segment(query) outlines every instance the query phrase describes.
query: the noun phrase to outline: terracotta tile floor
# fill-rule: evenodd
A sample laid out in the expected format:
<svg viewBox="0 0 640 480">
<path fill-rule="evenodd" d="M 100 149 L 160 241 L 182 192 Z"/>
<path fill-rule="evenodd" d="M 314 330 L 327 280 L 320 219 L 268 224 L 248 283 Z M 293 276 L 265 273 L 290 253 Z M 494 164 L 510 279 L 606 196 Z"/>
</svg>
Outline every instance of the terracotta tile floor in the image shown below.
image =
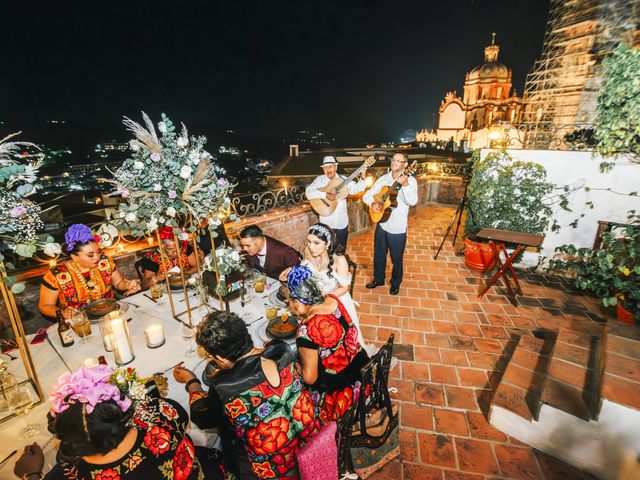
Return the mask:
<svg viewBox="0 0 640 480">
<path fill-rule="evenodd" d="M 460 237 L 453 248 L 451 244 L 452 232 L 437 261 L 433 257 L 455 209 L 444 206 L 425 206 L 410 214 L 408 240 L 404 258 L 404 279 L 398 296 L 388 295 L 388 286 L 368 290 L 363 286 L 372 279 L 373 229 L 350 237 L 348 252 L 359 265 L 354 297 L 360 304 L 360 324 L 366 341 L 381 344 L 393 333 L 395 337 L 394 355 L 401 361 L 391 372 L 390 386 L 398 390 L 393 396 L 399 405 L 401 425 L 401 457 L 370 477 L 376 479 L 469 479 L 496 478 L 533 479 L 579 479 L 592 477 L 549 456 L 536 451 L 490 426 L 485 419 L 486 407 L 496 376 L 493 370 L 512 332 L 527 331 L 540 327 L 553 328 L 563 327 L 587 328 L 595 322 L 617 323 L 610 314 L 601 308 L 599 302 L 572 290 L 567 282 L 556 277 L 523 273 L 520 277 L 524 294 L 518 307 L 513 307 L 505 296 L 506 289 L 493 287 L 484 298 L 477 299 L 478 286 L 485 283 L 486 276 L 465 267 Z"/>
</svg>

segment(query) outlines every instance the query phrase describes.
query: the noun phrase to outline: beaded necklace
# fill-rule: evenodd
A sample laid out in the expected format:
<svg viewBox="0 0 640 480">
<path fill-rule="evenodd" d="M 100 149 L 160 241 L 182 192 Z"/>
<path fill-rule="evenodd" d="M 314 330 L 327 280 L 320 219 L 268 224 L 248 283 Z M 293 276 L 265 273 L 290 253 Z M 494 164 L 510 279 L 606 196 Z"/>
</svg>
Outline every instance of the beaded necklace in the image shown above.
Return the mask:
<svg viewBox="0 0 640 480">
<path fill-rule="evenodd" d="M 77 261 L 73 260 L 70 265 L 70 270 L 75 273 L 79 283 L 78 288 L 80 294 L 81 293 L 85 293 L 89 298 L 91 302 L 95 301 L 102 296 L 102 292 L 96 290 L 100 284 L 101 276 L 97 268 L 93 267 L 89 269 L 90 279 L 86 279 Z M 79 294 L 77 299 L 81 298 Z"/>
</svg>

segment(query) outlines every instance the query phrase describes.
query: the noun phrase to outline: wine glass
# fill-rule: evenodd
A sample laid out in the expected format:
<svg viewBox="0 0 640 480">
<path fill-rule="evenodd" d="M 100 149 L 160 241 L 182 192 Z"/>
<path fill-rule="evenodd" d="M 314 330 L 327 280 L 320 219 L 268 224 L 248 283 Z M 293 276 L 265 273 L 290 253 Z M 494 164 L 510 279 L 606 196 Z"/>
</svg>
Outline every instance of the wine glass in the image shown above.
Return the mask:
<svg viewBox="0 0 640 480">
<path fill-rule="evenodd" d="M 182 323 L 181 330 L 182 335 L 183 339 L 187 341 L 188 345 L 188 348 L 185 354 L 186 357 L 191 357 L 195 356 L 196 352 L 192 341 L 195 335 L 195 327 L 184 323 Z"/>
<path fill-rule="evenodd" d="M 244 299 L 245 303 L 249 303 L 253 300 L 254 294 L 254 276 L 253 271 L 249 270 L 249 271 L 245 273 L 243 277 L 244 283 Z"/>
<path fill-rule="evenodd" d="M 33 406 L 34 402 L 33 396 L 30 389 L 26 386 L 22 385 L 17 385 L 6 390 L 5 393 L 10 411 L 17 416 L 24 414 L 26 425 L 20 432 L 20 437 L 31 437 L 38 433 L 39 429 L 37 425 L 29 423 L 27 417 Z"/>
</svg>

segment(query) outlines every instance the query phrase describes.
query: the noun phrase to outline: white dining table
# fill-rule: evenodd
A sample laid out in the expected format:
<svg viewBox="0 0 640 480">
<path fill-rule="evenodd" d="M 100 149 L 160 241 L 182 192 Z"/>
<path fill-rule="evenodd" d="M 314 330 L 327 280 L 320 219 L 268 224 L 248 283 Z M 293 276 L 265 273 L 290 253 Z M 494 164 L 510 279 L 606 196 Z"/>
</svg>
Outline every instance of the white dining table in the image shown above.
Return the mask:
<svg viewBox="0 0 640 480">
<path fill-rule="evenodd" d="M 127 319 L 135 357 L 127 366 L 134 368 L 143 378 L 162 371 L 168 382 L 168 397 L 177 401 L 189 412 L 188 395 L 183 386 L 174 380 L 171 368 L 181 362 L 200 378 L 207 364 L 206 353 L 198 348 L 195 356 L 187 357 L 186 352 L 189 346 L 181 333 L 181 321 L 173 318 L 166 290 L 162 297 L 155 301 L 148 297 L 149 292 L 139 293 L 120 301 L 129 307 L 125 315 Z M 56 440 L 50 441 L 52 436 L 46 429 L 46 415 L 49 409 L 49 404 L 46 398 L 51 387 L 64 372 L 78 369 L 85 360 L 104 355 L 109 366 L 113 368 L 117 366 L 112 352 L 105 351 L 98 326 L 93 324 L 91 337 L 84 343 L 76 336 L 74 344 L 66 348 L 62 346 L 55 324 L 48 328 L 48 338 L 52 341 L 30 346 L 35 368 L 45 395 L 45 401 L 34 407 L 27 417 L 29 421 L 40 425 L 40 432 L 31 438 L 19 438 L 19 431 L 26 423 L 23 417 L 12 418 L 0 424 L 0 461 L 17 449 L 17 454 L 0 467 L 0 479 L 16 478 L 12 475 L 13 465 L 23 446 L 36 441 L 41 445 L 49 443 L 45 451 L 46 460 L 45 471 L 52 466 L 57 448 Z M 230 302 L 230 311 L 239 315 L 246 323 L 255 347 L 261 348 L 270 339 L 266 334 L 267 322 L 265 312 L 270 302 L 269 296 L 281 285 L 277 280 L 269 279 L 263 293 L 254 293 L 251 301 L 242 305 L 239 298 Z M 147 347 L 144 331 L 147 327 L 160 324 L 164 326 L 165 344 L 155 348 Z M 214 431 L 202 430 L 192 424 L 190 433 L 195 445 L 213 446 L 217 436 Z M 208 310 L 198 301 L 194 290 L 188 290 L 194 325 L 198 325 Z M 186 310 L 183 290 L 171 292 L 175 309 L 178 313 Z M 9 371 L 15 368 L 18 381 L 24 380 L 24 372 L 18 372 L 22 366 L 18 359 L 9 363 Z M 220 309 L 218 298 L 209 298 L 209 305 L 215 309 Z M 186 323 L 188 318 L 186 313 L 179 318 Z"/>
</svg>

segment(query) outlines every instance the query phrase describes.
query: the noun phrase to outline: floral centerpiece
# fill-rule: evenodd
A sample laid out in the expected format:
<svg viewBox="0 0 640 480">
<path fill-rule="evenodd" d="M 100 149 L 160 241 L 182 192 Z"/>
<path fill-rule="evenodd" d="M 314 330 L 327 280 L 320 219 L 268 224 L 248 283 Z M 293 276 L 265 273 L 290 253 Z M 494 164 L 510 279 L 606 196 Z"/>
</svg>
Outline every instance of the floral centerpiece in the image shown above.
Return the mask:
<svg viewBox="0 0 640 480">
<path fill-rule="evenodd" d="M 136 137 L 129 142 L 132 154 L 114 174 L 117 189 L 115 193 L 120 195 L 124 200 L 119 206 L 117 217 L 119 225 L 136 236 L 156 231 L 159 226 L 184 227 L 194 233 L 204 221 L 215 227 L 221 223 L 216 214 L 220 209 L 227 209 L 230 204 L 229 194 L 234 187 L 223 177 L 225 170 L 214 163 L 214 158 L 204 148 L 206 137 L 189 135 L 184 124 L 179 135 L 170 119 L 164 114 L 157 126 L 160 137 L 149 117 L 143 112 L 144 126 L 126 117 L 123 123 Z"/>
<path fill-rule="evenodd" d="M 41 212 L 40 206 L 27 198 L 36 191 L 34 184 L 37 179 L 37 173 L 42 163 L 43 154 L 35 155 L 35 160 L 23 161 L 19 156 L 21 151 L 25 148 L 38 148 L 34 144 L 27 142 L 12 142 L 6 141 L 20 133 L 19 131 L 0 140 L 0 250 L 4 246 L 11 250 L 21 257 L 32 257 L 39 248 L 43 248 L 46 254 L 53 257 L 61 253 L 60 245 L 54 243 L 52 237 L 37 233 L 44 226 L 40 216 Z M 19 293 L 25 288 L 22 284 L 10 279 L 13 293 Z M 7 268 L 12 269 L 13 265 L 9 263 L 4 263 Z M 0 255 L 0 261 L 4 261 L 4 256 Z"/>
<path fill-rule="evenodd" d="M 238 249 L 230 247 L 220 247 L 215 250 L 217 269 L 220 277 L 216 282 L 216 271 L 213 256 L 210 254 L 206 256 L 203 262 L 203 279 L 210 289 L 224 296 L 236 291 L 242 288 L 242 273 L 246 267 L 244 260 Z"/>
</svg>

